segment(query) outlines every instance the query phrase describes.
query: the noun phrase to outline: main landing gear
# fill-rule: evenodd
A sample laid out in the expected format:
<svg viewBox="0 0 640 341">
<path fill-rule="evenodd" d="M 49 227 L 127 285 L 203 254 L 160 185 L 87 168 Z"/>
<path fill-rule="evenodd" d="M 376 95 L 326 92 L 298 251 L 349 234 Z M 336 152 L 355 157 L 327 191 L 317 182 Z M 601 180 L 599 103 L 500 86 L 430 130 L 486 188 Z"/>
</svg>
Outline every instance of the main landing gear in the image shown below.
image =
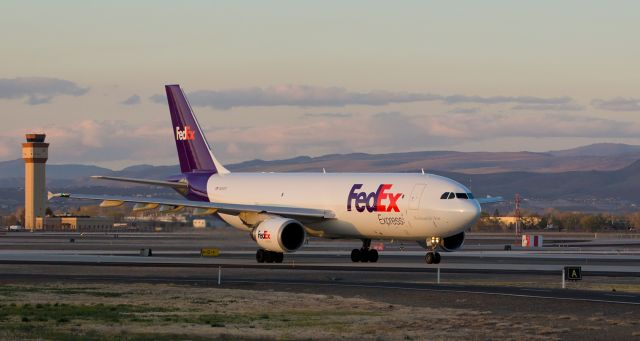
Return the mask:
<svg viewBox="0 0 640 341">
<path fill-rule="evenodd" d="M 279 252 L 269 251 L 270 250 L 259 249 L 256 253 L 256 259 L 258 263 L 282 263 L 283 261 L 283 253 Z"/>
<path fill-rule="evenodd" d="M 379 257 L 378 251 L 374 249 L 370 249 L 371 239 L 363 239 L 363 244 L 362 248 L 358 249 L 353 249 L 351 253 L 351 258 L 352 262 L 377 262 Z"/>
<path fill-rule="evenodd" d="M 430 245 L 430 246 L 432 250 L 428 252 L 425 256 L 425 262 L 428 264 L 439 264 L 441 260 L 441 258 L 440 254 L 436 251 L 438 246 L 440 243 L 441 239 L 438 237 L 432 237 L 430 243 L 427 244 Z"/>
</svg>

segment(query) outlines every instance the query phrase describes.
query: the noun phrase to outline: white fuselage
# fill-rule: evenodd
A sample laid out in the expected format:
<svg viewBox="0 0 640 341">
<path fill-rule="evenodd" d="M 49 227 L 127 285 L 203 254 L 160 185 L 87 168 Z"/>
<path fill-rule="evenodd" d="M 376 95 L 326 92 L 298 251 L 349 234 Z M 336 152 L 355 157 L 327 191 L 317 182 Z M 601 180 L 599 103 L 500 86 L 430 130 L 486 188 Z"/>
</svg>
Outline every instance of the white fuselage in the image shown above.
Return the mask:
<svg viewBox="0 0 640 341">
<path fill-rule="evenodd" d="M 331 238 L 352 238 L 423 240 L 433 237 L 449 237 L 464 231 L 476 222 L 480 213 L 480 206 L 476 200 L 463 198 L 441 199 L 442 194 L 446 192 L 470 194 L 469 190 L 458 182 L 444 177 L 428 174 L 316 173 L 234 173 L 223 175 L 212 175 L 207 184 L 207 191 L 210 202 L 297 207 L 310 207 L 332 211 L 336 218 L 315 222 L 303 222 L 309 233 L 316 236 Z M 249 230 L 254 226 L 235 215 L 219 214 L 228 224 L 240 229 Z"/>
</svg>

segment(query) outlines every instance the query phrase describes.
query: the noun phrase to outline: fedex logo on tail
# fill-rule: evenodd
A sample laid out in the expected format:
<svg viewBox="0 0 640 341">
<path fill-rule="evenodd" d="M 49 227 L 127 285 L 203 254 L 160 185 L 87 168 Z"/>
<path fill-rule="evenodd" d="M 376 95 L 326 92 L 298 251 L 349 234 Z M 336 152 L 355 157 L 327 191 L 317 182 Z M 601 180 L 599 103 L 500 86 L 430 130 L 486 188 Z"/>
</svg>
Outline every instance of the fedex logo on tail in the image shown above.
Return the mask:
<svg viewBox="0 0 640 341">
<path fill-rule="evenodd" d="M 191 140 L 195 140 L 195 131 L 189 126 L 185 126 L 186 127 L 182 130 L 181 131 L 180 127 L 175 127 L 176 136 L 176 140 L 181 141 Z"/>
<path fill-rule="evenodd" d="M 375 192 L 367 193 L 363 191 L 358 191 L 362 188 L 363 184 L 354 184 L 348 196 L 347 211 L 352 211 L 352 203 L 355 207 L 356 211 L 360 212 L 364 212 L 365 208 L 369 212 L 398 212 L 400 211 L 397 205 L 397 202 L 402 195 L 402 193 L 396 193 L 390 192 L 393 185 L 391 184 L 381 184 Z"/>
</svg>

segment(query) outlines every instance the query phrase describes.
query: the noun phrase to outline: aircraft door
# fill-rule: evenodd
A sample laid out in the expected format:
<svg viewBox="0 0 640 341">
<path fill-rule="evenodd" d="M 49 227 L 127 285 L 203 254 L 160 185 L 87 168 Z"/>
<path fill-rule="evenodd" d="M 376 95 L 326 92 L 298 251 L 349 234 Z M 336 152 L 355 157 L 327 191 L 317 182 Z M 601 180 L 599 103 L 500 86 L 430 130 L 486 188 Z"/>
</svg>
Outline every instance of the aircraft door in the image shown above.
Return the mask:
<svg viewBox="0 0 640 341">
<path fill-rule="evenodd" d="M 413 188 L 411 195 L 409 199 L 409 209 L 410 211 L 414 210 L 418 210 L 420 207 L 420 202 L 423 195 L 424 189 L 425 191 L 426 184 L 416 184 Z"/>
</svg>

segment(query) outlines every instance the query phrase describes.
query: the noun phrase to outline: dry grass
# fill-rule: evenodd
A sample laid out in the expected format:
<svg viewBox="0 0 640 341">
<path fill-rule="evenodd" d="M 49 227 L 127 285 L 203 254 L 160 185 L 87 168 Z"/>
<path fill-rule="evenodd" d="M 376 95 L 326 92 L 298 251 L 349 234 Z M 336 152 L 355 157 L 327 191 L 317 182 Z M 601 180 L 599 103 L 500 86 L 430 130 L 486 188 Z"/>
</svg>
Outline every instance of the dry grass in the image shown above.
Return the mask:
<svg viewBox="0 0 640 341">
<path fill-rule="evenodd" d="M 540 340 L 559 339 L 570 329 L 545 323 L 548 319 L 523 315 L 499 318 L 489 312 L 466 309 L 430 308 L 418 308 L 372 301 L 359 298 L 345 298 L 336 296 L 284 293 L 267 290 L 254 291 L 169 285 L 137 284 L 93 284 L 89 285 L 50 284 L 42 286 L 17 285 L 0 287 L 0 339 L 62 339 L 69 340 L 114 339 L 149 340 L 176 339 L 245 339 L 249 340 L 274 339 L 311 339 L 315 340 L 352 339 L 408 340 L 415 339 L 447 340 L 490 339 Z M 576 319 L 572 316 L 561 316 L 562 320 L 569 322 Z M 603 324 L 616 325 L 615 321 L 603 320 Z"/>
</svg>

